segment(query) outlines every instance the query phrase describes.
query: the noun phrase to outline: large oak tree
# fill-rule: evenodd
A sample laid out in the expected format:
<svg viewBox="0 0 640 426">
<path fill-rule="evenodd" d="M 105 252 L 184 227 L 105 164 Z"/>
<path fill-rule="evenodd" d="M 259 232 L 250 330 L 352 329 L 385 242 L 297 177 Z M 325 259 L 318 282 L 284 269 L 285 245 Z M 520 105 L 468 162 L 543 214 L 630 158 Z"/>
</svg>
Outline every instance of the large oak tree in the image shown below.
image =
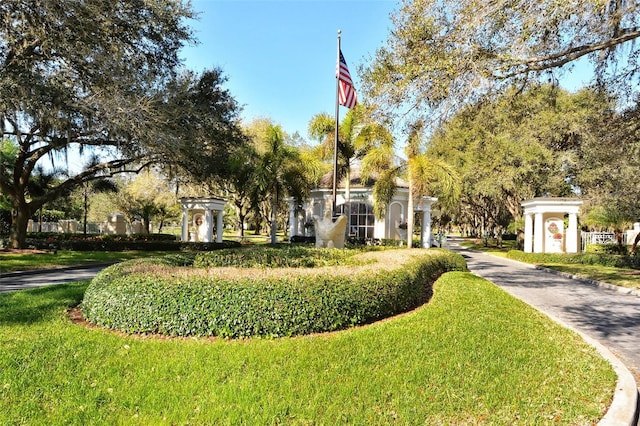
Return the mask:
<svg viewBox="0 0 640 426">
<path fill-rule="evenodd" d="M 362 70 L 364 90 L 380 109 L 394 118 L 416 115 L 430 119 L 442 117 L 493 92 L 539 79 L 556 81 L 560 73 L 567 70 L 581 57 L 595 64 L 598 81 L 617 86 L 620 94 L 638 87 L 640 44 L 634 42 L 640 35 L 640 17 L 637 0 L 416 0 L 405 0 L 392 17 L 393 26 L 386 45 L 378 49 L 372 62 Z"/>
<path fill-rule="evenodd" d="M 73 188 L 90 181 L 133 170 L 151 162 L 178 161 L 202 172 L 204 153 L 226 153 L 226 141 L 221 151 L 209 146 L 233 133 L 235 101 L 219 87 L 225 81 L 217 69 L 198 76 L 189 73 L 177 75 L 180 64 L 179 49 L 193 39 L 186 21 L 194 16 L 189 2 L 180 0 L 121 0 L 109 1 L 5 0 L 0 5 L 0 131 L 17 149 L 14 157 L 4 162 L 0 180 L 0 190 L 10 201 L 12 213 L 11 245 L 18 248 L 25 244 L 27 220 L 39 207 Z M 31 174 L 43 161 L 66 162 L 69 152 L 89 153 L 94 160 L 88 166 L 37 196 L 28 196 L 26 189 Z M 210 172 L 217 162 L 208 162 L 205 172 Z M 193 163 L 183 160 L 189 156 L 197 158 Z M 203 146 L 196 157 L 190 155 Z"/>
</svg>

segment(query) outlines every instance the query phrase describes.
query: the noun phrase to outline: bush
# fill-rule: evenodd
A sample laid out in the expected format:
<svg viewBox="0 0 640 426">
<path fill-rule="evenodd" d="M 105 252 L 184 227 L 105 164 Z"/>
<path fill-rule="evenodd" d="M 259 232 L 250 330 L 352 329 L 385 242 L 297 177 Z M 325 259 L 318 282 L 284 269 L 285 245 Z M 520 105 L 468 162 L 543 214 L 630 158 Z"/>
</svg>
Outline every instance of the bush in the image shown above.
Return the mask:
<svg viewBox="0 0 640 426">
<path fill-rule="evenodd" d="M 313 249 L 305 247 L 284 245 L 280 247 L 250 247 L 239 250 L 232 249 L 198 253 L 195 258 L 194 267 L 204 268 L 209 267 L 235 267 L 254 268 L 259 267 L 280 268 L 318 267 L 343 265 L 347 264 L 352 265 L 362 263 L 352 258 L 363 250 Z"/>
<path fill-rule="evenodd" d="M 290 237 L 290 243 L 307 244 L 315 244 L 315 236 L 305 236 L 297 235 Z"/>
<path fill-rule="evenodd" d="M 415 251 L 389 250 L 352 254 L 339 254 L 342 250 L 318 250 L 323 254 L 310 256 L 312 250 L 282 250 L 280 256 L 268 252 L 262 255 L 269 265 L 285 263 L 299 266 L 313 264 L 314 268 L 243 269 L 203 271 L 199 268 L 176 268 L 189 263 L 189 259 L 179 258 L 144 259 L 125 262 L 108 268 L 96 276 L 86 291 L 82 306 L 84 317 L 93 324 L 132 333 L 158 333 L 177 336 L 217 336 L 235 338 L 257 336 L 268 337 L 289 336 L 338 330 L 378 320 L 413 309 L 429 300 L 433 283 L 442 273 L 453 270 L 467 270 L 462 256 L 444 251 L 435 251 L 415 257 Z M 233 264 L 248 253 L 247 264 L 253 265 L 261 254 L 238 249 L 236 256 L 225 252 L 221 257 L 196 255 L 193 263 Z M 329 258 L 332 264 L 337 258 L 350 259 L 352 263 L 366 264 L 373 260 L 378 263 L 359 266 L 322 268 Z M 283 260 L 288 256 L 313 259 L 309 260 Z"/>
<path fill-rule="evenodd" d="M 621 252 L 621 248 L 618 244 L 614 243 L 608 243 L 606 244 L 590 244 L 586 245 L 585 250 L 586 253 L 594 253 L 615 254 L 627 254 L 627 247 L 622 246 L 622 253 Z"/>
<path fill-rule="evenodd" d="M 201 251 L 216 250 L 235 247 L 239 247 L 240 243 L 233 241 L 225 241 L 218 243 L 183 242 L 177 240 L 175 235 L 169 234 L 140 234 L 122 235 L 100 234 L 89 234 L 85 235 L 79 234 L 47 233 L 28 233 L 27 246 L 42 249 L 54 249 L 78 251 Z"/>
</svg>

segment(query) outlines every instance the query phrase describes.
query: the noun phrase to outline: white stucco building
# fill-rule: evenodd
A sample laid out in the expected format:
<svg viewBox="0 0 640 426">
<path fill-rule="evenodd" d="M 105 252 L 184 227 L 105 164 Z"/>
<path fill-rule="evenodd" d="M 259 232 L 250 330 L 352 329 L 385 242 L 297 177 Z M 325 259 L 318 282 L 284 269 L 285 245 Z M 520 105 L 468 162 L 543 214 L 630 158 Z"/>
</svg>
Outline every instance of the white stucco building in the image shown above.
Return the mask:
<svg viewBox="0 0 640 426">
<path fill-rule="evenodd" d="M 215 198 L 190 198 L 187 197 L 179 199 L 182 209 L 182 226 L 181 241 L 208 242 L 213 242 L 214 232 L 214 211 L 216 220 L 215 229 L 215 242 L 220 243 L 223 241 L 223 214 L 226 200 Z M 191 220 L 188 219 L 191 213 Z"/>
<path fill-rule="evenodd" d="M 383 219 L 376 218 L 373 212 L 373 194 L 371 185 L 361 185 L 359 177 L 353 177 L 357 172 L 352 170 L 352 180 L 347 194 L 343 180 L 337 190 L 336 202 L 338 214 L 345 214 L 349 220 L 347 227 L 347 236 L 368 239 L 388 239 L 407 240 L 405 224 L 408 216 L 408 188 L 406 183 L 398 180 L 396 192 Z M 321 187 L 314 189 L 307 200 L 300 206 L 296 205 L 292 199 L 287 199 L 289 206 L 289 214 L 290 236 L 312 236 L 313 232 L 310 226 L 313 216 L 323 218 L 326 212 L 331 210 L 333 198 L 333 192 L 329 179 L 325 178 Z M 422 197 L 414 199 L 414 211 L 419 213 L 422 220 L 421 242 L 423 247 L 431 247 L 431 206 L 438 198 L 426 197 Z"/>
<path fill-rule="evenodd" d="M 583 201 L 575 198 L 533 198 L 522 203 L 524 210 L 525 227 L 524 244 L 524 252 L 532 253 L 577 253 L 580 247 L 577 216 Z"/>
</svg>

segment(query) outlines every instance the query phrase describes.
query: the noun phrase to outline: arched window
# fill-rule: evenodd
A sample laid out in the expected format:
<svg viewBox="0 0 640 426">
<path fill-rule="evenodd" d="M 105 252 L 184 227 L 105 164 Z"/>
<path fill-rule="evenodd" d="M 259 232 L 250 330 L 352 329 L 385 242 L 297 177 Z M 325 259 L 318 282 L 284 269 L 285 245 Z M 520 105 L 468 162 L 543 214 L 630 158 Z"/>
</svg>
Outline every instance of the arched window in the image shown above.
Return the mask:
<svg viewBox="0 0 640 426">
<path fill-rule="evenodd" d="M 373 212 L 372 206 L 366 203 L 358 202 L 353 202 L 337 206 L 338 214 L 345 214 L 349 218 L 348 233 L 348 237 L 365 238 L 370 239 L 374 237 L 374 232 L 375 218 Z"/>
</svg>

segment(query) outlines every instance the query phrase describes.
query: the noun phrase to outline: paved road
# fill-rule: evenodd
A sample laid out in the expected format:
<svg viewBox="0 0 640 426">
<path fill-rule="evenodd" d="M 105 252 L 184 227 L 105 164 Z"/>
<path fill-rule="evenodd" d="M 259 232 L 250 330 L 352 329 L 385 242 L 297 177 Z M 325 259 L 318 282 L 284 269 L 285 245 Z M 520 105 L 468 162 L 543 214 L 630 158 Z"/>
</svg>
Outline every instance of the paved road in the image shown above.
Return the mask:
<svg viewBox="0 0 640 426">
<path fill-rule="evenodd" d="M 88 265 L 90 266 L 63 268 L 54 270 L 38 271 L 32 271 L 16 273 L 0 273 L 0 293 L 5 292 L 39 287 L 49 285 L 89 279 L 93 278 L 99 270 L 103 269 L 107 265 Z"/>
<path fill-rule="evenodd" d="M 568 278 L 549 272 L 545 272 L 523 264 L 487 254 L 464 249 L 453 239 L 448 242 L 448 248 L 461 254 L 467 259 L 468 267 L 471 272 L 496 284 L 518 298 L 580 331 L 601 343 L 619 357 L 636 376 L 640 379 L 640 297 Z"/>
</svg>

